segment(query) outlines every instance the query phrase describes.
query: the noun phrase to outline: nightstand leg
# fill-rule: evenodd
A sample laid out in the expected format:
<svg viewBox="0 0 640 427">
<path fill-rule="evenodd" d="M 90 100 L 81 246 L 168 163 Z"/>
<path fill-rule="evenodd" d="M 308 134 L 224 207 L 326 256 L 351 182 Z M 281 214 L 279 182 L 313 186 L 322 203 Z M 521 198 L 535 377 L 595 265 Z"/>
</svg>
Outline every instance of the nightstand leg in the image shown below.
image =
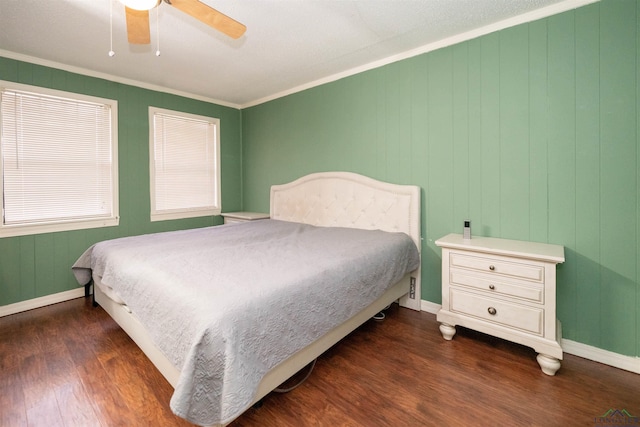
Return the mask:
<svg viewBox="0 0 640 427">
<path fill-rule="evenodd" d="M 543 372 L 548 375 L 553 376 L 560 369 L 561 365 L 560 361 L 556 358 L 539 353 L 536 358 Z"/>
<path fill-rule="evenodd" d="M 445 323 L 441 323 L 439 327 L 444 339 L 447 340 L 452 340 L 452 339 L 456 332 L 455 326 L 450 325 Z"/>
</svg>

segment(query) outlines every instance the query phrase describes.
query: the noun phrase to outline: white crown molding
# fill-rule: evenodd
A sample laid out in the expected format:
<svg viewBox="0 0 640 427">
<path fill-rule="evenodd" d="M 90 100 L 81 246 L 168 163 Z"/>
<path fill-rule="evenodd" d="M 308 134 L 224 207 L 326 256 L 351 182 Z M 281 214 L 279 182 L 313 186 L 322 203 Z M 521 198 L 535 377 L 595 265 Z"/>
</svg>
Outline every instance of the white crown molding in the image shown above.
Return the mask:
<svg viewBox="0 0 640 427">
<path fill-rule="evenodd" d="M 241 109 L 254 106 L 315 87 L 396 62 L 453 45 L 495 32 L 522 24 L 531 22 L 597 2 L 601 0 L 567 0 L 531 12 L 497 22 L 487 26 L 463 33 L 395 55 L 358 67 L 339 73 L 275 94 L 241 105 Z"/>
<path fill-rule="evenodd" d="M 567 0 L 531 12 L 514 17 L 474 30 L 457 35 L 377 61 L 317 80 L 240 105 L 195 94 L 176 90 L 131 79 L 124 78 L 83 68 L 60 63 L 0 49 L 0 56 L 80 74 L 165 93 L 172 94 L 237 109 L 242 109 L 254 106 L 292 94 L 390 64 L 396 62 L 479 37 L 491 33 L 522 24 L 534 21 L 600 1 L 601 0 Z"/>
<path fill-rule="evenodd" d="M 92 70 L 43 59 L 10 51 L 0 49 L 0 57 L 2 57 L 44 66 L 70 72 L 111 81 L 141 88 L 170 94 L 211 103 L 218 105 L 236 109 L 240 109 L 240 105 L 206 97 L 191 93 L 176 90 L 157 85 L 131 79 L 124 78 Z"/>
</svg>

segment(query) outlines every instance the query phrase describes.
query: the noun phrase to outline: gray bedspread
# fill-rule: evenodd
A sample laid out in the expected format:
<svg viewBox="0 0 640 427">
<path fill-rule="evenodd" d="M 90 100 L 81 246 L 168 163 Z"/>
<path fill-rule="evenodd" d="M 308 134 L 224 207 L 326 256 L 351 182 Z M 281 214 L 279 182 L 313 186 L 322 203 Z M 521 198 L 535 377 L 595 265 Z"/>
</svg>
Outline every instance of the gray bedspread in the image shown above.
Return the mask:
<svg viewBox="0 0 640 427">
<path fill-rule="evenodd" d="M 246 410 L 253 400 L 259 382 L 270 369 L 370 304 L 407 273 L 419 267 L 419 254 L 412 240 L 405 234 L 342 228 L 325 228 L 274 220 L 252 222 L 115 239 L 93 245 L 74 263 L 73 270 L 80 285 L 87 283 L 93 271 L 124 300 L 138 319 L 144 324 L 158 348 L 182 372 L 170 403 L 174 413 L 196 424 L 205 425 L 228 423 Z"/>
</svg>

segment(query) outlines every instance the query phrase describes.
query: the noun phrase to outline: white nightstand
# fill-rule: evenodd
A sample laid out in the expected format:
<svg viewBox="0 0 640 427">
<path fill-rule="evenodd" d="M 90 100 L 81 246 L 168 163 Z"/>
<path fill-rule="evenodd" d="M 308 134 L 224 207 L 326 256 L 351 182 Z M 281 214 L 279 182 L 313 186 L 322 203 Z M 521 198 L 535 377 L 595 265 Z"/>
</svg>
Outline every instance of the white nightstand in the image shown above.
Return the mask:
<svg viewBox="0 0 640 427">
<path fill-rule="evenodd" d="M 545 374 L 554 375 L 560 367 L 563 353 L 561 346 L 561 328 L 556 316 L 556 264 L 564 262 L 564 247 L 556 245 L 482 237 L 475 237 L 466 241 L 461 234 L 450 234 L 434 242 L 442 248 L 442 307 L 437 316 L 443 337 L 449 341 L 454 337 L 456 324 L 465 327 L 531 347 L 538 352 L 537 360 Z"/>
<path fill-rule="evenodd" d="M 231 212 L 225 213 L 220 214 L 224 217 L 224 222 L 225 224 L 251 221 L 264 219 L 268 219 L 270 216 L 269 214 L 252 212 Z"/>
</svg>

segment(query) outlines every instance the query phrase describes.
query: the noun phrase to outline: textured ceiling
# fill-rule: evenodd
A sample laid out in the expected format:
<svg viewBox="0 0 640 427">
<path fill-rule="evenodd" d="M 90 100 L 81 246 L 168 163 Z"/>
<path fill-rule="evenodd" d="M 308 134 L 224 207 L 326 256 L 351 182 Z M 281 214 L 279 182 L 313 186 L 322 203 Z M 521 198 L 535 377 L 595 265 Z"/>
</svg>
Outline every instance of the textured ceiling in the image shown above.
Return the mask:
<svg viewBox="0 0 640 427">
<path fill-rule="evenodd" d="M 248 30 L 240 39 L 233 40 L 164 3 L 151 13 L 151 46 L 136 46 L 127 44 L 124 6 L 116 0 L 0 0 L 0 56 L 7 56 L 176 93 L 186 94 L 236 107 L 248 106 L 325 81 L 428 50 L 435 46 L 574 8 L 595 0 L 201 0 L 246 25 Z M 110 10 L 112 10 L 114 56 L 110 58 Z M 161 56 L 155 56 L 158 43 Z"/>
</svg>

